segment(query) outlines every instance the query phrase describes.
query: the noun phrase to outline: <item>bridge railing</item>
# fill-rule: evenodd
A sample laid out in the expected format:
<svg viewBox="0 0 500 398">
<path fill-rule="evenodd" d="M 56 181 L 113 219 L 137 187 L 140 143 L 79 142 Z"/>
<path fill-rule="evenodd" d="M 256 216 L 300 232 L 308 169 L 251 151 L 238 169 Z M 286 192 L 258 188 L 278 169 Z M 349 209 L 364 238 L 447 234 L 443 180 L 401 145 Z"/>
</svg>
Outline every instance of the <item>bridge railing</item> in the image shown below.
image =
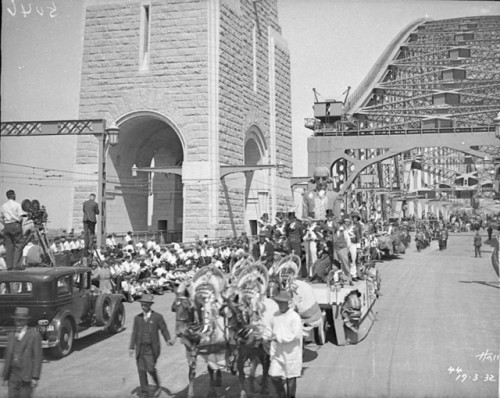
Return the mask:
<svg viewBox="0 0 500 398">
<path fill-rule="evenodd" d="M 491 125 L 475 127 L 454 127 L 432 128 L 382 128 L 376 129 L 359 128 L 347 130 L 339 130 L 338 125 L 321 123 L 319 120 L 315 126 L 315 136 L 363 136 L 386 135 L 412 135 L 417 134 L 421 135 L 426 134 L 449 134 L 483 132 L 495 132 L 495 127 L 493 124 Z"/>
</svg>

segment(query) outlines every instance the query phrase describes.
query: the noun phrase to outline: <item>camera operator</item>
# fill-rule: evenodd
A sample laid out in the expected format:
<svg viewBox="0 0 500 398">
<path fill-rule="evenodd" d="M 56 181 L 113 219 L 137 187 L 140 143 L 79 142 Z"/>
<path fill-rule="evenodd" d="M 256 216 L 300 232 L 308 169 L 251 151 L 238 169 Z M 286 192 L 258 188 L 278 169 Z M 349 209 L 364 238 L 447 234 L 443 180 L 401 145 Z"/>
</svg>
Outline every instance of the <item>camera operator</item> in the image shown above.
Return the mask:
<svg viewBox="0 0 500 398">
<path fill-rule="evenodd" d="M 7 266 L 7 270 L 17 269 L 20 265 L 23 252 L 23 241 L 22 218 L 26 216 L 20 204 L 16 202 L 16 196 L 14 190 L 9 190 L 6 194 L 8 201 L 0 206 L 0 220 L 4 225 L 4 234 L 6 254 L 5 258 Z"/>
<path fill-rule="evenodd" d="M 85 251 L 88 253 L 89 250 L 93 245 L 95 233 L 95 228 L 97 221 L 96 215 L 100 214 L 99 211 L 98 205 L 95 201 L 96 195 L 91 193 L 88 200 L 83 203 L 83 217 L 84 231 L 85 247 Z"/>
</svg>

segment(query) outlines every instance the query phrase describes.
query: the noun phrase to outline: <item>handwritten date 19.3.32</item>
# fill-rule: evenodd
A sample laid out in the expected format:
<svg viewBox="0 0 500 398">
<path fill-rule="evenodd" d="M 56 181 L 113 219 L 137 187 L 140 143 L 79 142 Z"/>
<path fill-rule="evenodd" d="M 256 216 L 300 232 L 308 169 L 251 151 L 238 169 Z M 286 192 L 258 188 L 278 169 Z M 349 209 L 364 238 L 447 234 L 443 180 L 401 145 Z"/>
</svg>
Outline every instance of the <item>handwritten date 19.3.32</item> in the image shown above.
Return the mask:
<svg viewBox="0 0 500 398">
<path fill-rule="evenodd" d="M 467 373 L 463 371 L 460 367 L 451 367 L 451 365 L 448 369 L 448 374 L 455 376 L 455 381 L 462 382 L 462 383 L 467 381 L 476 382 L 496 382 L 496 377 L 494 374 L 484 373 Z"/>
</svg>

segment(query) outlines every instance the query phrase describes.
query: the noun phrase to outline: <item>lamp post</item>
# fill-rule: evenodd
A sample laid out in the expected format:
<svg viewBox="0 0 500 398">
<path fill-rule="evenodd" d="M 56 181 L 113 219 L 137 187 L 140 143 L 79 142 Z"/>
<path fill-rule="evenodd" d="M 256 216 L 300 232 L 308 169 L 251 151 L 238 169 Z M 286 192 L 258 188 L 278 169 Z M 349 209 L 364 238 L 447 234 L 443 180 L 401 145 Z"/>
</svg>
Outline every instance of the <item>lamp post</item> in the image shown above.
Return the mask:
<svg viewBox="0 0 500 398">
<path fill-rule="evenodd" d="M 100 200 L 101 221 L 99 230 L 97 236 L 97 243 L 99 247 L 105 239 L 106 229 L 106 216 L 107 218 L 106 202 L 107 190 L 106 186 L 107 174 L 107 160 L 109 148 L 117 145 L 118 143 L 120 129 L 114 122 L 110 126 L 105 128 L 104 133 L 101 138 L 102 139 L 101 148 L 101 171 L 100 176 L 101 182 L 99 186 L 100 190 L 99 194 Z"/>
</svg>

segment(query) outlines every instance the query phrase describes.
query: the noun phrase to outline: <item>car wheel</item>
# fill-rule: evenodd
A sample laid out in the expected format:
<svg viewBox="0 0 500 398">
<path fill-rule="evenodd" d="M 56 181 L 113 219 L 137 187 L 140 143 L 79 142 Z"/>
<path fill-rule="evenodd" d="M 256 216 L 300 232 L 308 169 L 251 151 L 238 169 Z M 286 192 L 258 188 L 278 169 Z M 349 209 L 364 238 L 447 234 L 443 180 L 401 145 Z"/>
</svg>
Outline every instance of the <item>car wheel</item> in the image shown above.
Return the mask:
<svg viewBox="0 0 500 398">
<path fill-rule="evenodd" d="M 72 324 L 69 318 L 65 318 L 63 321 L 59 330 L 59 342 L 57 346 L 53 347 L 52 352 L 53 356 L 57 358 L 61 358 L 69 355 L 71 351 L 73 346 L 74 336 L 74 329 Z"/>
<path fill-rule="evenodd" d="M 124 306 L 122 302 L 120 302 L 116 310 L 114 315 L 113 320 L 108 328 L 108 331 L 113 334 L 119 333 L 119 332 L 123 330 L 125 322 L 125 310 Z"/>
<path fill-rule="evenodd" d="M 111 316 L 112 304 L 110 296 L 107 294 L 102 294 L 97 297 L 95 311 L 96 322 L 98 326 L 103 326 L 107 324 L 110 320 Z"/>
</svg>

